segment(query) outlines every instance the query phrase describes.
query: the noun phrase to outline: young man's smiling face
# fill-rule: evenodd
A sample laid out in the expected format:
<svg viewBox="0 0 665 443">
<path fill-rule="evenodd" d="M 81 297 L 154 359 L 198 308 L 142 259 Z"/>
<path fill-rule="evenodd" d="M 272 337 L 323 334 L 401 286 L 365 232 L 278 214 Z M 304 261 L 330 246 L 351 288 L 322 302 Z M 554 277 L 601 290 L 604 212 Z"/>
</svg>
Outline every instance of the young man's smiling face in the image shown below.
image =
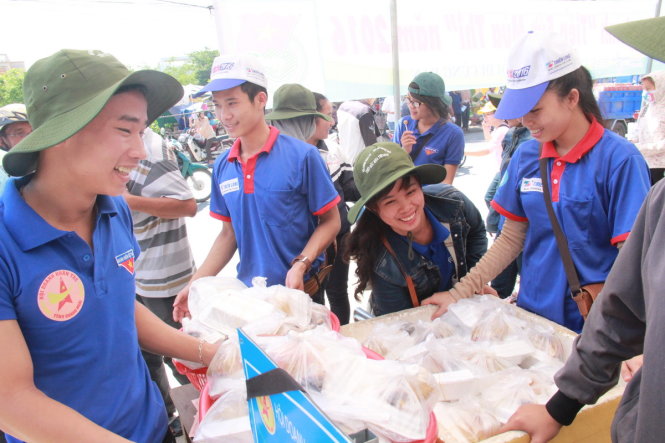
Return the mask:
<svg viewBox="0 0 665 443">
<path fill-rule="evenodd" d="M 142 136 L 147 124 L 147 101 L 140 91 L 126 91 L 113 96 L 99 114 L 81 130 L 65 141 L 41 153 L 39 170 L 49 168 L 60 170 L 63 176 L 73 181 L 78 189 L 91 194 L 120 195 L 126 190 L 126 185 L 129 180 L 129 174 L 146 155 L 143 143 Z"/>
<path fill-rule="evenodd" d="M 267 100 L 267 95 L 263 92 L 258 92 L 252 101 L 247 94 L 241 88 L 241 86 L 237 86 L 227 90 L 213 92 L 213 101 L 217 117 L 230 136 L 236 138 L 250 135 L 264 124 L 264 112 Z"/>
</svg>

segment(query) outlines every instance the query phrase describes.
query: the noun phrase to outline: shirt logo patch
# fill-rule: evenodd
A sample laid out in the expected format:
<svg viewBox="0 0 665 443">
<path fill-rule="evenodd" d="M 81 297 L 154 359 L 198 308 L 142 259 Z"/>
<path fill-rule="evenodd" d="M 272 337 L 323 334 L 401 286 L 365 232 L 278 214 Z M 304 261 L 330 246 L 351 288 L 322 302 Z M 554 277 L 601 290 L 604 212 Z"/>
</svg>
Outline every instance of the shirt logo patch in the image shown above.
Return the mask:
<svg viewBox="0 0 665 443">
<path fill-rule="evenodd" d="M 134 260 L 135 258 L 133 249 L 129 250 L 116 256 L 115 259 L 118 266 L 122 267 L 128 271 L 132 275 L 134 275 Z"/>
<path fill-rule="evenodd" d="M 51 273 L 44 279 L 38 291 L 37 300 L 39 308 L 43 315 L 51 320 L 58 321 L 66 321 L 71 319 L 77 315 L 81 310 L 84 303 L 85 295 L 84 287 L 81 280 L 74 272 L 67 270 L 59 270 Z"/>
<path fill-rule="evenodd" d="M 424 150 L 426 154 L 427 155 L 429 156 L 435 154 L 437 152 L 436 149 L 428 147 L 425 147 Z"/>
<path fill-rule="evenodd" d="M 543 192 L 542 181 L 540 177 L 526 178 L 526 177 L 522 179 L 521 185 L 521 189 L 520 187 L 521 192 Z"/>
<path fill-rule="evenodd" d="M 223 182 L 219 185 L 221 194 L 224 195 L 231 192 L 239 191 L 239 185 L 237 177 Z"/>
</svg>

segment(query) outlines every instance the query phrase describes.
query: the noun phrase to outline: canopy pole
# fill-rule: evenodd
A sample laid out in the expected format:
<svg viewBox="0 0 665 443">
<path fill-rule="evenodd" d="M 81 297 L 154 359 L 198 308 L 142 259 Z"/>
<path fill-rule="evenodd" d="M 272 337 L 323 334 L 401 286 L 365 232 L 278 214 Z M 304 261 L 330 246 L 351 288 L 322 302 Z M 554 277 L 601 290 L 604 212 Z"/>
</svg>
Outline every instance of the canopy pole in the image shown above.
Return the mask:
<svg viewBox="0 0 665 443">
<path fill-rule="evenodd" d="M 661 13 L 661 8 L 662 0 L 657 0 L 656 5 L 655 13 L 655 17 L 660 17 Z M 647 65 L 646 74 L 648 74 L 652 72 L 653 59 L 649 57 L 647 60 Z"/>
<path fill-rule="evenodd" d="M 397 0 L 390 0 L 391 32 L 392 65 L 393 71 L 393 90 L 395 113 L 396 125 L 399 124 L 401 117 L 400 82 L 399 77 L 399 61 L 398 42 L 397 19 Z"/>
</svg>

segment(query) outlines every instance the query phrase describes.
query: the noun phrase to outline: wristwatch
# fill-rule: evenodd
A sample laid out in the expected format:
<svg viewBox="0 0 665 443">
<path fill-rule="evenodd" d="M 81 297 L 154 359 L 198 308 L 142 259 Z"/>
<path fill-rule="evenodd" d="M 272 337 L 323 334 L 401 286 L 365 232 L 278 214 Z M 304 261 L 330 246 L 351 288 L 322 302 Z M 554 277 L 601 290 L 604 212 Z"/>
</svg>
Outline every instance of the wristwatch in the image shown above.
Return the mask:
<svg viewBox="0 0 665 443">
<path fill-rule="evenodd" d="M 312 261 L 306 256 L 302 254 L 300 254 L 291 261 L 291 266 L 298 262 L 302 262 L 306 267 L 305 272 L 307 272 L 311 269 L 312 263 Z"/>
</svg>

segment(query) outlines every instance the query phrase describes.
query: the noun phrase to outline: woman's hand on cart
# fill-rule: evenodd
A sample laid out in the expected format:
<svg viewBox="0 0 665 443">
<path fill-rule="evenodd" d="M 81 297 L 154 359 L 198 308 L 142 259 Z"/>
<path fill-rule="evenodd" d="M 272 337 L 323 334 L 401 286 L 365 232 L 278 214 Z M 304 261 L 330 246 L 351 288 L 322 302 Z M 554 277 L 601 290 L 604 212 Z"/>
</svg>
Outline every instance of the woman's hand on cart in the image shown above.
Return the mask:
<svg viewBox="0 0 665 443">
<path fill-rule="evenodd" d="M 451 293 L 446 291 L 435 293 L 431 296 L 425 299 L 421 302 L 421 305 L 427 305 L 431 304 L 439 306 L 432 316 L 432 320 L 437 318 L 444 314 L 447 310 L 449 305 L 456 302 Z"/>
</svg>

